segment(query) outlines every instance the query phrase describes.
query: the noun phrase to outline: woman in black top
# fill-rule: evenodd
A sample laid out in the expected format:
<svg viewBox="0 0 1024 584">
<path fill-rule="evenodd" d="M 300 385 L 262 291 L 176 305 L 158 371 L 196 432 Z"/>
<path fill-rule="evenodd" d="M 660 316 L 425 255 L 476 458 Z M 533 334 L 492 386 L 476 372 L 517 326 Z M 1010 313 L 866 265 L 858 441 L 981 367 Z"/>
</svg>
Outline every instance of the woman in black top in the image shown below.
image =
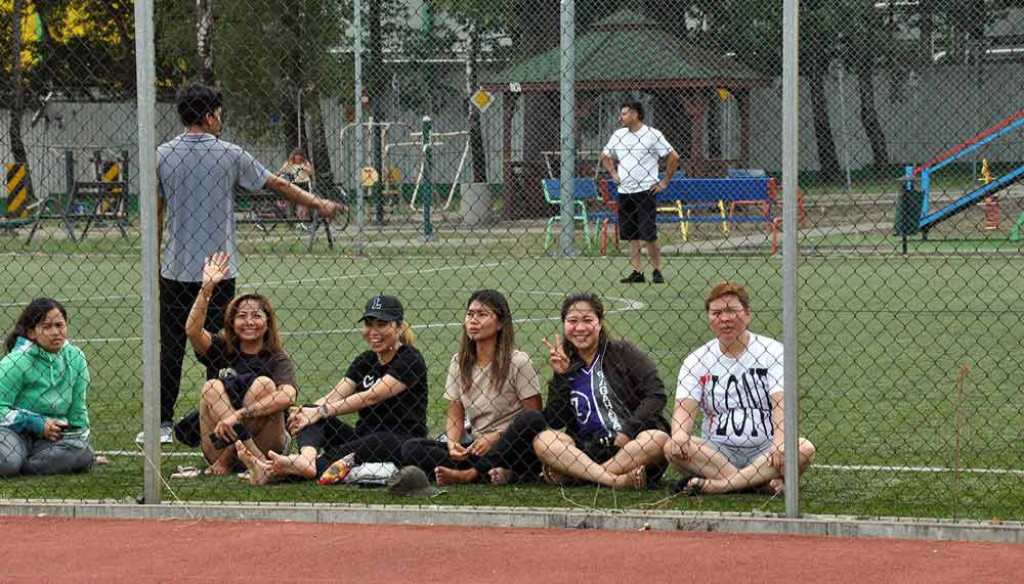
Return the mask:
<svg viewBox="0 0 1024 584">
<path fill-rule="evenodd" d="M 390 462 L 400 465 L 402 444 L 408 439 L 425 437 L 428 397 L 426 364 L 420 352 L 413 347 L 414 334 L 403 318 L 403 308 L 398 299 L 391 296 L 376 296 L 368 300 L 363 318 L 363 335 L 370 349 L 356 357 L 343 378 L 331 392 L 314 403 L 298 409 L 289 421 L 289 431 L 297 437 L 301 453 L 291 456 L 270 455 L 270 463 L 258 467 L 256 473 L 268 477 L 294 475 L 309 479 L 320 477 L 321 484 L 337 482 L 354 466 L 369 462 Z M 360 417 L 354 428 L 334 416 L 358 411 Z"/>
<path fill-rule="evenodd" d="M 227 474 L 237 470 L 239 452 L 262 458 L 264 452 L 283 450 L 287 441 L 283 412 L 294 404 L 297 394 L 294 365 L 281 343 L 276 315 L 269 299 L 259 294 L 242 294 L 232 300 L 227 308 L 223 330 L 213 336 L 203 326 L 213 289 L 227 275 L 229 256 L 225 253 L 218 253 L 206 260 L 201 290 L 193 305 L 186 324 L 186 333 L 199 361 L 219 374 L 217 378 L 208 380 L 201 390 L 200 417 L 201 448 L 209 464 L 208 474 Z"/>
</svg>

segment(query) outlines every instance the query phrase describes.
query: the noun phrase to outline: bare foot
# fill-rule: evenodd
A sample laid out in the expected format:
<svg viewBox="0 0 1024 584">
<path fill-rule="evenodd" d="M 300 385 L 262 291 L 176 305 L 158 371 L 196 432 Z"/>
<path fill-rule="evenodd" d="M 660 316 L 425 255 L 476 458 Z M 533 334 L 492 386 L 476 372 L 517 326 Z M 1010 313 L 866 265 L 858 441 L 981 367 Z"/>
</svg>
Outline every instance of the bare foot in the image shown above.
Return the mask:
<svg viewBox="0 0 1024 584">
<path fill-rule="evenodd" d="M 248 479 L 251 485 L 258 486 L 266 484 L 275 478 L 272 467 L 269 461 L 257 457 L 240 441 L 235 441 L 235 447 L 239 458 L 248 469 Z"/>
<path fill-rule="evenodd" d="M 283 456 L 269 450 L 268 455 L 270 460 L 271 472 L 276 475 L 294 475 L 309 479 L 316 479 L 316 462 L 300 454 L 298 455 Z"/>
<path fill-rule="evenodd" d="M 542 465 L 541 479 L 547 484 L 553 486 L 564 486 L 573 484 L 574 480 L 572 477 L 559 473 L 547 465 Z"/>
<path fill-rule="evenodd" d="M 488 473 L 492 485 L 507 485 L 513 480 L 513 474 L 511 470 L 504 468 L 492 468 Z"/>
<path fill-rule="evenodd" d="M 461 470 L 456 470 L 443 467 L 435 467 L 435 474 L 436 482 L 438 486 L 444 486 L 454 484 L 461 484 L 470 483 L 476 480 L 478 474 L 475 469 Z"/>
<path fill-rule="evenodd" d="M 646 467 L 642 465 L 630 471 L 617 476 L 612 488 L 623 490 L 631 490 L 642 491 L 646 490 L 647 484 Z"/>
</svg>

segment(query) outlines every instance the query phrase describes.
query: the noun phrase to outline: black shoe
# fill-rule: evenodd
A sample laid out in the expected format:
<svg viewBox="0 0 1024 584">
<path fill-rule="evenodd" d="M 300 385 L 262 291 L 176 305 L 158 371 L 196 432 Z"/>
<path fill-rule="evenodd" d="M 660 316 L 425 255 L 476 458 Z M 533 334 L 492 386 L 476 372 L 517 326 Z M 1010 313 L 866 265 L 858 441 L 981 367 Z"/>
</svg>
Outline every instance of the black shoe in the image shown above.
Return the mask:
<svg viewBox="0 0 1024 584">
<path fill-rule="evenodd" d="M 633 271 L 630 275 L 620 280 L 620 283 L 643 283 L 646 281 L 643 273 L 639 271 Z"/>
<path fill-rule="evenodd" d="M 652 282 L 658 284 L 665 283 L 665 279 L 659 270 L 654 270 L 652 274 Z"/>
</svg>

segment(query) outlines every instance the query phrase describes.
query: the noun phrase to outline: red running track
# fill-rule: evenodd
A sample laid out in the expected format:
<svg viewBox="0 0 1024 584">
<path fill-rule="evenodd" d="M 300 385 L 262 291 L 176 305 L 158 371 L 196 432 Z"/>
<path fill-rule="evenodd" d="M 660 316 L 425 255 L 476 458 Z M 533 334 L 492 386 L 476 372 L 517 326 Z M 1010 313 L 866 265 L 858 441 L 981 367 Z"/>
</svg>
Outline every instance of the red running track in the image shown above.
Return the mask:
<svg viewBox="0 0 1024 584">
<path fill-rule="evenodd" d="M 353 582 L 364 584 L 379 582 L 548 582 L 571 583 L 623 582 L 634 584 L 665 582 L 769 582 L 942 583 L 1021 582 L 1024 575 L 1024 545 L 679 532 L 672 533 L 405 526 L 260 522 L 162 521 L 0 517 L 3 558 L 0 562 L 0 582 Z"/>
</svg>

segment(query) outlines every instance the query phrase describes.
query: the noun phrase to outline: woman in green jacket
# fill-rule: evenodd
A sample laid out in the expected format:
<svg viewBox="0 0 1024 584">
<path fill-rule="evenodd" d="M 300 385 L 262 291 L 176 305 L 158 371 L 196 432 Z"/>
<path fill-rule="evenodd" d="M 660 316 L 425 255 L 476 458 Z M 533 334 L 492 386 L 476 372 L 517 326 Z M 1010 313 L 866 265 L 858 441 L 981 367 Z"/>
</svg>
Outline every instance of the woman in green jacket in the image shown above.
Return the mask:
<svg viewBox="0 0 1024 584">
<path fill-rule="evenodd" d="M 7 354 L 0 361 L 0 479 L 21 475 L 41 475 L 64 474 L 83 471 L 93 465 L 94 455 L 89 439 L 89 420 L 86 405 L 86 395 L 91 381 L 83 352 L 67 341 L 67 317 L 65 308 L 57 301 L 46 298 L 36 298 L 24 309 L 3 344 Z"/>
</svg>

